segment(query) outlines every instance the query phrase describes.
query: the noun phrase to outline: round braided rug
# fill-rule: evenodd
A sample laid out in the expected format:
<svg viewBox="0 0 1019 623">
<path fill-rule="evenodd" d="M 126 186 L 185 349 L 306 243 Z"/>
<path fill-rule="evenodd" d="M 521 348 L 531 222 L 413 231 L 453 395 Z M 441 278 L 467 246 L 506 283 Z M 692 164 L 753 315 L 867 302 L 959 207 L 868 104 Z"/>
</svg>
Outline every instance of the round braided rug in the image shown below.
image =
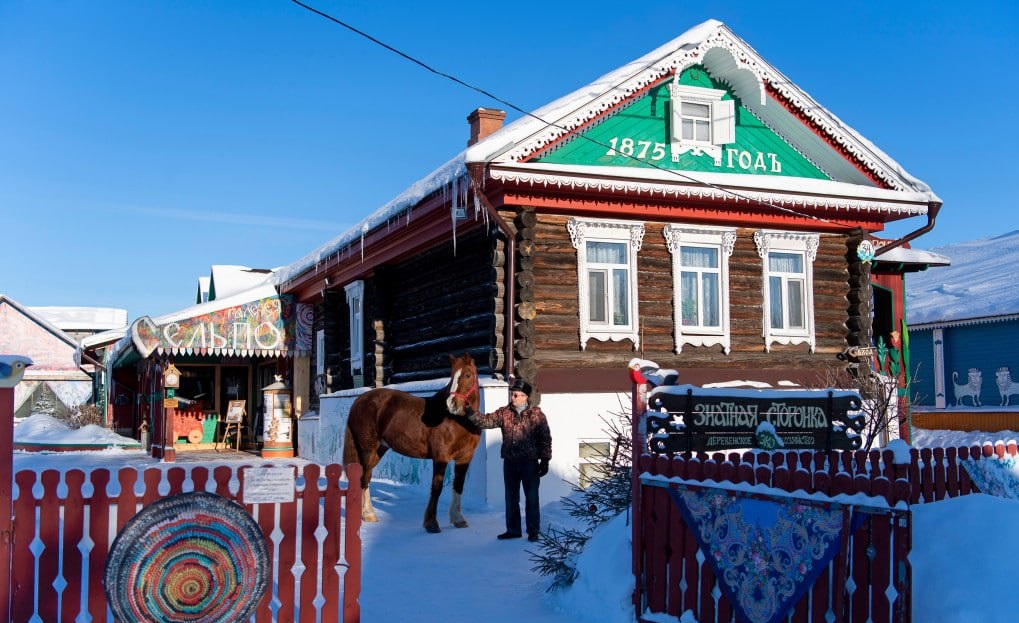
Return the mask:
<svg viewBox="0 0 1019 623">
<path fill-rule="evenodd" d="M 191 492 L 162 499 L 145 508 L 130 520 L 115 538 L 106 563 L 104 581 L 107 599 L 117 621 L 142 621 L 176 623 L 247 622 L 264 593 L 268 580 L 268 551 L 261 529 L 244 507 L 228 499 L 204 492 Z"/>
</svg>

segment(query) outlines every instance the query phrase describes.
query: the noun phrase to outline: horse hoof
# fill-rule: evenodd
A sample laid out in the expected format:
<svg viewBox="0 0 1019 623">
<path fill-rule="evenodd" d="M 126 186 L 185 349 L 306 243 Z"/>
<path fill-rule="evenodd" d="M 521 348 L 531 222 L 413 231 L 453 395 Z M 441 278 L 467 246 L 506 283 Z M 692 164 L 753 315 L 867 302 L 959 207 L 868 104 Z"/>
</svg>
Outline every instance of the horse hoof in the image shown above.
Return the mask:
<svg viewBox="0 0 1019 623">
<path fill-rule="evenodd" d="M 378 522 L 378 518 L 376 514 L 372 513 L 373 514 L 367 514 L 362 516 L 362 522 L 373 523 Z"/>
<path fill-rule="evenodd" d="M 425 530 L 430 533 L 440 533 L 441 531 L 440 526 L 439 528 L 438 522 L 428 522 L 424 524 Z"/>
<path fill-rule="evenodd" d="M 461 520 L 459 521 L 454 522 L 454 526 L 457 528 L 465 528 L 470 526 L 466 520 Z"/>
</svg>

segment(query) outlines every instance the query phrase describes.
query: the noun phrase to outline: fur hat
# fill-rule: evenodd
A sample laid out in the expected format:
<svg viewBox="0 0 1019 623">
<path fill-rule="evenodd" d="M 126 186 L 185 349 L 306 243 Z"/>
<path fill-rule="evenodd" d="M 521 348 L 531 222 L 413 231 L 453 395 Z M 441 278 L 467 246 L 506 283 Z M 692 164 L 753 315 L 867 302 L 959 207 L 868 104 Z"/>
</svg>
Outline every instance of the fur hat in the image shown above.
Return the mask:
<svg viewBox="0 0 1019 623">
<path fill-rule="evenodd" d="M 510 389 L 511 393 L 517 391 L 522 392 L 529 396 L 531 395 L 532 389 L 531 385 L 525 381 L 521 379 L 517 379 L 511 384 Z"/>
</svg>

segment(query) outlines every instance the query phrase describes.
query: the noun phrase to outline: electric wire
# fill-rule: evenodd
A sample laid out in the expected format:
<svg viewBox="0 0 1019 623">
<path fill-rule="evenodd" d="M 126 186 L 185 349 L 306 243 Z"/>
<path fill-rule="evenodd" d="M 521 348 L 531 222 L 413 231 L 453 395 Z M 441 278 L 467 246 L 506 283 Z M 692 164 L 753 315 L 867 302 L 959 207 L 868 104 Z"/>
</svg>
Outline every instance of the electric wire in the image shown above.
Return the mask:
<svg viewBox="0 0 1019 623">
<path fill-rule="evenodd" d="M 299 0 L 290 0 L 295 4 L 332 22 L 374 43 L 435 75 L 445 78 L 466 88 L 474 91 L 545 125 L 562 131 L 601 147 L 612 149 L 609 145 L 585 135 L 544 119 L 487 90 L 469 83 L 457 77 L 437 69 L 413 56 L 398 49 L 359 29 L 354 26 Z M 689 175 L 677 170 L 663 167 L 649 161 L 615 150 L 617 154 L 634 161 L 690 182 L 707 187 L 743 200 L 753 205 L 769 208 L 783 213 L 814 220 L 851 231 L 856 227 L 750 197 L 741 193 Z M 644 67 L 640 68 L 621 82 L 625 82 L 662 59 L 657 59 Z M 618 87 L 613 85 L 594 99 L 600 98 Z"/>
</svg>

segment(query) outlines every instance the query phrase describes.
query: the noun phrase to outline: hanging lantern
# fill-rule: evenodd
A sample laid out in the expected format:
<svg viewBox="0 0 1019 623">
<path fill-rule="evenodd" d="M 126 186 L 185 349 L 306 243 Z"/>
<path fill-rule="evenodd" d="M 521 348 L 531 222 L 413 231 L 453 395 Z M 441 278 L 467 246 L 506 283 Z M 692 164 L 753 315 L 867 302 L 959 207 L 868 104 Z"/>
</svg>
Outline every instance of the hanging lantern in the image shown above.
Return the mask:
<svg viewBox="0 0 1019 623">
<path fill-rule="evenodd" d="M 264 409 L 263 426 L 263 447 L 261 453 L 262 458 L 287 458 L 295 456 L 292 438 L 293 409 L 292 404 L 292 390 L 282 382 L 282 376 L 276 374 L 274 383 L 262 388 Z"/>
</svg>

